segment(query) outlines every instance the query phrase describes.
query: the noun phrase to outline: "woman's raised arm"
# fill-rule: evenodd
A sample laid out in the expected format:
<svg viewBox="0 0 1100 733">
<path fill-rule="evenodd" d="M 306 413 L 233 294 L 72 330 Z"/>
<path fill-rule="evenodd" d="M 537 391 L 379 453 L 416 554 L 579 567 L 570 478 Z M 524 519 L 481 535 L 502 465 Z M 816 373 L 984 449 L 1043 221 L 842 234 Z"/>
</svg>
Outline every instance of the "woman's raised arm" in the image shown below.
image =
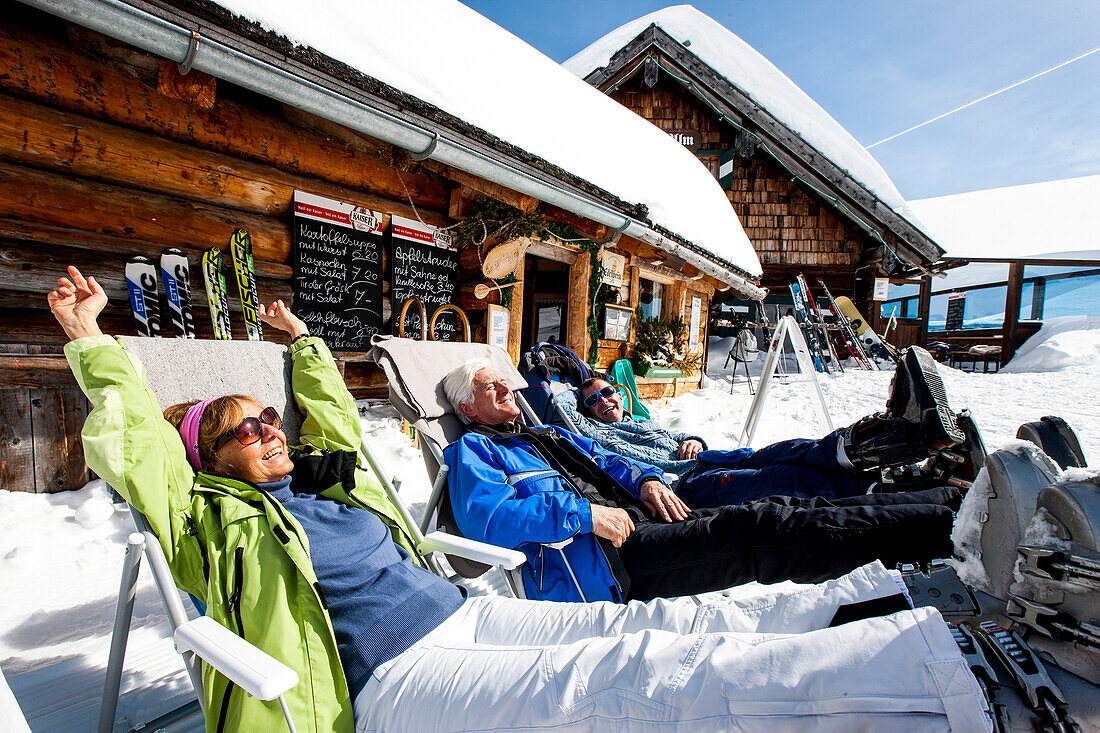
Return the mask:
<svg viewBox="0 0 1100 733">
<path fill-rule="evenodd" d="M 264 322 L 289 333 L 292 340 L 290 349 L 293 363 L 292 384 L 295 400 L 305 419 L 301 427 L 300 439 L 324 450 L 347 450 L 358 451 L 361 439 L 361 429 L 357 408 L 330 353 L 320 338 L 310 338 L 305 323 L 290 311 L 280 299 L 265 308 L 261 307 L 259 313 Z"/>
<path fill-rule="evenodd" d="M 75 266 L 70 265 L 67 269 L 70 277 L 59 278 L 57 287 L 46 296 L 51 311 L 70 340 L 102 334 L 97 322 L 97 318 L 107 304 L 107 295 L 94 277 L 85 278 Z"/>
</svg>

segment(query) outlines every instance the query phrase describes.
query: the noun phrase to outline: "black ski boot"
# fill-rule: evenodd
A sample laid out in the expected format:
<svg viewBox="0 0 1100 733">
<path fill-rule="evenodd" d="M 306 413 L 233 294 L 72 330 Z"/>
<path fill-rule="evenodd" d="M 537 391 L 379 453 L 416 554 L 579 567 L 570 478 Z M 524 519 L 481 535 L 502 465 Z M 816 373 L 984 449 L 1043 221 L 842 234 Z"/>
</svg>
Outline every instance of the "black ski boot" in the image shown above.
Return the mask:
<svg viewBox="0 0 1100 733">
<path fill-rule="evenodd" d="M 904 465 L 920 461 L 939 451 L 961 442 L 965 439 L 947 402 L 946 395 L 933 360 L 928 352 L 915 346 L 905 351 L 896 368 L 886 412 L 866 417 L 845 429 L 842 434 L 844 453 L 856 469 L 881 468 Z"/>
<path fill-rule="evenodd" d="M 886 417 L 899 418 L 921 426 L 924 437 L 925 446 L 931 453 L 964 442 L 966 436 L 957 424 L 955 414 L 949 406 L 944 388 L 933 358 L 925 349 L 910 346 L 902 355 L 896 367 L 887 404 Z"/>
</svg>

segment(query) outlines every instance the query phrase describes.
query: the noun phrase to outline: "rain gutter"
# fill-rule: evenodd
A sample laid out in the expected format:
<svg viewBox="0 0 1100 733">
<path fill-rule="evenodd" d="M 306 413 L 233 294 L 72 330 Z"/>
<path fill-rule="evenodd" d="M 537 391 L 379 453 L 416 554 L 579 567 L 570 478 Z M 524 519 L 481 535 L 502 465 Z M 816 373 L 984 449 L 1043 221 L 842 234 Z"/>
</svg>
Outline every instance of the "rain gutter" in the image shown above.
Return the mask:
<svg viewBox="0 0 1100 733">
<path fill-rule="evenodd" d="M 434 131 L 269 62 L 119 0 L 22 0 L 25 4 L 181 64 L 181 71 L 196 69 L 406 150 L 417 160 L 433 159 L 609 227 L 613 231 L 644 241 L 693 265 L 704 273 L 728 284 L 749 299 L 761 299 L 766 292 L 744 277 L 609 206 L 520 169 L 506 161 L 499 160 L 442 131 Z"/>
</svg>

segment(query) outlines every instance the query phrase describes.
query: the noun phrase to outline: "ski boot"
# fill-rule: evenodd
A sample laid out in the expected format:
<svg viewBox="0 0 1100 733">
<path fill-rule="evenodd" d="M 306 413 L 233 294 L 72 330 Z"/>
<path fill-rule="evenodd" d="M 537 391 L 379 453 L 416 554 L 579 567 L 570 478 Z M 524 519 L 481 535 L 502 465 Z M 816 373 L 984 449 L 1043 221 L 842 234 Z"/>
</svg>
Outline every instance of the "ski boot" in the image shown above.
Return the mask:
<svg viewBox="0 0 1100 733">
<path fill-rule="evenodd" d="M 966 437 L 957 424 L 955 414 L 949 407 L 945 391 L 934 360 L 929 352 L 919 347 L 910 347 L 903 352 L 896 367 L 887 404 L 886 415 L 891 418 L 899 418 L 922 426 L 925 438 L 925 446 L 931 453 L 963 442 Z"/>
<path fill-rule="evenodd" d="M 933 360 L 926 350 L 912 347 L 905 351 L 896 368 L 886 412 L 863 418 L 842 432 L 843 452 L 855 469 L 884 468 L 914 463 L 961 442 L 966 438 L 947 402 L 946 395 Z"/>
<path fill-rule="evenodd" d="M 927 461 L 882 469 L 879 485 L 874 489 L 880 493 L 906 492 L 947 485 L 954 486 L 966 492 L 970 489 L 986 459 L 986 451 L 980 434 L 968 409 L 955 415 L 957 425 L 966 438 L 959 444 L 932 454 Z"/>
</svg>

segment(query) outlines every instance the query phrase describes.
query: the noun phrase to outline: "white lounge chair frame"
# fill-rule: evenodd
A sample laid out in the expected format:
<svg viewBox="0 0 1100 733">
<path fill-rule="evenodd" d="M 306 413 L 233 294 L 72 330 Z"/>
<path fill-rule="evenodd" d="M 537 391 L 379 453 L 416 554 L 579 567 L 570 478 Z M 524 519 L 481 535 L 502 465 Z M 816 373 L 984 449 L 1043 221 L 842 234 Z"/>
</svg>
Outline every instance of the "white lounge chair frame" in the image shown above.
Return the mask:
<svg viewBox="0 0 1100 733">
<path fill-rule="evenodd" d="M 153 731 L 202 710 L 203 693 L 199 659 L 208 663 L 251 695 L 264 700 L 278 699 L 290 733 L 297 733 L 282 694 L 298 683 L 297 673 L 211 619 L 203 617 L 189 620 L 159 543 L 142 515 L 130 507 L 138 531 L 129 536 L 121 578 L 98 728 L 99 733 L 111 733 L 116 715 L 127 642 L 132 617 L 141 558 L 146 556 L 168 617 L 176 650 L 180 653 L 198 700 L 142 725 Z M 523 553 L 439 532 L 424 535 L 397 492 L 397 488 L 364 437 L 360 445 L 361 458 L 373 471 L 409 528 L 418 551 L 435 573 L 443 574 L 432 553 L 443 552 L 499 567 L 505 572 L 519 568 L 525 561 Z M 126 338 L 126 344 L 139 344 L 139 353 L 148 349 L 203 348 L 192 340 Z M 237 357 L 250 348 L 281 350 L 277 344 L 238 341 L 234 342 L 205 342 L 212 348 L 241 350 Z M 212 388 L 207 393 L 218 393 Z"/>
</svg>

